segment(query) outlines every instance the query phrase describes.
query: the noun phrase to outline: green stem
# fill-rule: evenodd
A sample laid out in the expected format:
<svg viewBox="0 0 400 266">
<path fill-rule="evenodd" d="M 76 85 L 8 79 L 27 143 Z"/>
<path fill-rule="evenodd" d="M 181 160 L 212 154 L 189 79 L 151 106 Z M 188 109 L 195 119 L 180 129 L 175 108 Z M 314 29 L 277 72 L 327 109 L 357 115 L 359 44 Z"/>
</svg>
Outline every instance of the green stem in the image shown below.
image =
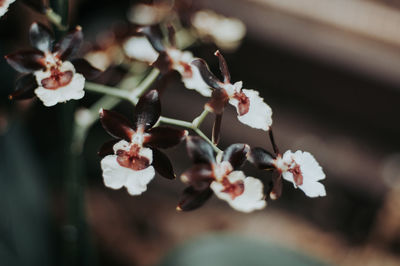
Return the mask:
<svg viewBox="0 0 400 266">
<path fill-rule="evenodd" d="M 202 123 L 206 117 L 209 113 L 209 111 L 205 109 L 204 109 L 202 113 L 192 121 L 192 123 L 195 128 L 199 128 L 199 127 Z"/>
<path fill-rule="evenodd" d="M 132 94 L 127 91 L 113 87 L 105 86 L 107 85 L 98 84 L 86 81 L 85 84 L 85 90 L 86 90 L 115 97 L 130 101 L 132 101 L 131 95 Z"/>
<path fill-rule="evenodd" d="M 62 24 L 62 17 L 58 14 L 52 9 L 51 8 L 47 8 L 45 11 L 45 14 L 47 18 L 59 31 L 63 32 L 67 30 L 68 30 L 68 26 Z"/>
</svg>

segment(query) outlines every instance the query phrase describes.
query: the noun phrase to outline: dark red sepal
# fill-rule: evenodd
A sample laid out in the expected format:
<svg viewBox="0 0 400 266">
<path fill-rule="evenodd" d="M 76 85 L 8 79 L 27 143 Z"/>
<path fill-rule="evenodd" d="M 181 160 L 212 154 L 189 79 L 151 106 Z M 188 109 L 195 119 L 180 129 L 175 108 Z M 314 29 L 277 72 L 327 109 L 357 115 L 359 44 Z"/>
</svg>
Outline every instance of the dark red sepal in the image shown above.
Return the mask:
<svg viewBox="0 0 400 266">
<path fill-rule="evenodd" d="M 153 162 L 152 164 L 155 170 L 162 176 L 168 179 L 175 179 L 176 176 L 175 176 L 173 168 L 171 163 L 169 159 L 164 153 L 157 149 L 152 149 L 153 151 Z"/>
<path fill-rule="evenodd" d="M 249 145 L 245 144 L 233 144 L 224 150 L 222 161 L 229 161 L 235 170 L 236 169 L 240 167 L 246 161 L 248 152 L 250 151 L 250 149 Z"/>
<path fill-rule="evenodd" d="M 87 80 L 93 80 L 100 76 L 102 72 L 98 69 L 94 67 L 86 60 L 82 58 L 77 58 L 79 59 L 75 59 L 71 60 L 71 62 L 74 66 L 76 70 L 77 73 L 81 73 Z"/>
<path fill-rule="evenodd" d="M 205 104 L 205 107 L 207 110 L 216 114 L 222 114 L 225 106 L 229 100 L 229 97 L 224 89 L 214 89 L 212 93 L 212 95 L 210 101 Z"/>
<path fill-rule="evenodd" d="M 166 52 L 160 52 L 160 53 L 156 61 L 152 63 L 152 66 L 158 68 L 162 74 L 165 74 L 169 72 L 172 68 L 172 62 L 169 56 Z"/>
<path fill-rule="evenodd" d="M 40 23 L 35 22 L 31 25 L 29 33 L 30 42 L 33 47 L 43 52 L 46 52 L 51 51 L 54 39 L 51 32 L 50 31 L 47 27 Z"/>
<path fill-rule="evenodd" d="M 220 113 L 222 114 L 216 114 L 216 115 L 212 130 L 212 142 L 217 145 L 219 141 L 220 137 L 221 128 L 222 122 L 222 115 L 224 114 Z"/>
<path fill-rule="evenodd" d="M 10 66 L 11 65 L 15 70 L 19 72 L 26 73 L 33 72 L 41 69 L 45 69 L 44 54 L 44 53 L 38 50 L 25 50 L 27 51 L 22 51 L 7 55 L 6 54 L 5 58 Z"/>
<path fill-rule="evenodd" d="M 186 145 L 188 153 L 194 163 L 206 163 L 210 164 L 215 162 L 215 158 L 213 149 L 211 145 L 201 138 L 196 136 L 188 136 L 187 138 Z"/>
<path fill-rule="evenodd" d="M 211 182 L 216 178 L 214 178 L 212 168 L 210 164 L 195 164 L 194 166 L 184 172 L 181 176 L 182 181 L 188 184 L 193 187 L 197 190 L 203 190 L 210 186 Z"/>
<path fill-rule="evenodd" d="M 254 147 L 256 148 L 251 148 L 251 150 L 249 154 L 248 155 L 248 160 L 258 168 L 261 169 L 272 169 L 275 167 L 274 164 L 274 157 L 267 151 L 262 148 L 258 147 Z"/>
<path fill-rule="evenodd" d="M 100 148 L 98 152 L 98 156 L 102 158 L 108 155 L 112 155 L 114 154 L 114 150 L 113 148 L 116 143 L 122 140 L 118 139 L 114 139 L 109 141 L 108 141 L 103 144 Z"/>
<path fill-rule="evenodd" d="M 40 13 L 46 13 L 46 7 L 43 0 L 22 0 L 22 2 L 26 5 L 30 7 L 34 10 Z"/>
<path fill-rule="evenodd" d="M 131 141 L 131 137 L 135 132 L 133 129 L 132 124 L 123 116 L 117 113 L 117 112 L 101 109 L 100 112 L 100 120 L 104 129 L 112 136 L 116 138 L 123 139 L 129 142 Z"/>
<path fill-rule="evenodd" d="M 16 90 L 12 93 L 9 95 L 9 99 L 12 100 L 21 100 L 33 98 L 35 96 L 34 91 L 38 86 L 36 80 L 36 79 L 33 74 L 26 74 L 18 79 L 16 83 Z"/>
<path fill-rule="evenodd" d="M 140 28 L 140 29 L 137 31 L 142 33 L 146 36 L 153 47 L 157 52 L 161 52 L 165 51 L 165 47 L 162 42 L 163 37 L 162 34 L 161 29 L 159 28 L 160 27 L 155 25 L 153 26 L 149 26 Z"/>
<path fill-rule="evenodd" d="M 159 95 L 157 90 L 151 90 L 141 97 L 138 102 L 136 106 L 133 121 L 136 128 L 142 127 L 146 130 L 152 127 L 156 123 L 160 116 L 161 112 L 161 104 L 159 99 Z"/>
<path fill-rule="evenodd" d="M 69 33 L 58 43 L 56 45 L 54 48 L 54 52 L 56 52 L 58 57 L 59 58 L 64 61 L 66 59 L 70 57 L 74 56 L 79 49 L 83 41 L 83 37 L 82 28 L 78 25 L 74 30 Z"/>
<path fill-rule="evenodd" d="M 169 127 L 154 127 L 156 128 L 151 128 L 147 133 L 144 138 L 144 144 L 146 144 L 153 147 L 160 148 L 169 148 L 177 145 L 182 141 L 183 141 L 188 134 L 189 133 L 185 130 L 180 130 Z"/>
<path fill-rule="evenodd" d="M 222 89 L 221 84 L 221 83 L 209 69 L 208 65 L 207 64 L 204 60 L 199 58 L 192 61 L 191 64 L 192 65 L 198 68 L 204 82 L 211 87 L 215 89 Z"/>
<path fill-rule="evenodd" d="M 199 191 L 190 186 L 185 189 L 184 190 L 180 198 L 177 208 L 178 211 L 189 211 L 194 210 L 200 207 L 211 197 L 213 193 L 211 189 L 209 188 Z"/>
<path fill-rule="evenodd" d="M 226 61 L 218 49 L 215 53 L 219 60 L 219 64 L 220 70 L 224 78 L 224 83 L 230 83 L 231 78 L 230 75 L 230 74 Z"/>
</svg>

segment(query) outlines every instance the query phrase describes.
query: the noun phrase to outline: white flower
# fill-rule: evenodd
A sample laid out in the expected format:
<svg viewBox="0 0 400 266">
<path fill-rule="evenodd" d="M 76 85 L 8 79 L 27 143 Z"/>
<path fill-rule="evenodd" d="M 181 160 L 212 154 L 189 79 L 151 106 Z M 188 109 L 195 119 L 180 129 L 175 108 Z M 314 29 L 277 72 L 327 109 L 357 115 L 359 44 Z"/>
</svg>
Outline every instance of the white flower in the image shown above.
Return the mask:
<svg viewBox="0 0 400 266">
<path fill-rule="evenodd" d="M 290 150 L 285 152 L 283 156 L 278 156 L 274 163 L 278 170 L 281 172 L 284 179 L 293 183 L 294 186 L 299 188 L 304 191 L 305 194 L 310 197 L 326 196 L 326 193 L 324 185 L 317 181 L 325 179 L 325 175 L 321 167 L 315 159 L 311 154 L 307 152 L 297 151 L 293 154 Z"/>
<path fill-rule="evenodd" d="M 131 144 L 124 140 L 122 140 L 114 145 L 114 155 L 108 155 L 101 160 L 101 166 L 103 173 L 104 184 L 108 187 L 114 189 L 121 189 L 123 186 L 127 188 L 129 194 L 134 195 L 139 195 L 147 190 L 147 184 L 155 177 L 155 169 L 149 165 L 153 162 L 152 149 L 141 147 L 133 140 Z M 135 154 L 129 154 L 137 157 L 141 157 L 147 160 L 147 167 L 141 169 L 135 170 L 130 167 L 124 166 L 118 161 L 118 157 L 121 157 L 121 151 L 128 153 L 132 152 L 132 148 L 135 144 L 138 148 L 136 150 L 134 146 Z M 135 139 L 141 139 L 140 137 Z"/>
<path fill-rule="evenodd" d="M 136 59 L 140 61 L 146 62 L 150 64 L 157 60 L 159 54 L 158 53 L 152 46 L 149 41 L 146 37 L 138 37 L 134 36 L 125 41 L 123 45 L 124 50 L 127 56 Z"/>
<path fill-rule="evenodd" d="M 0 17 L 2 17 L 8 10 L 9 5 L 13 3 L 14 2 L 16 1 L 14 0 L 4 0 L 0 1 Z"/>
<path fill-rule="evenodd" d="M 229 103 L 235 107 L 237 111 L 238 115 L 238 120 L 242 123 L 254 128 L 263 130 L 268 131 L 270 126 L 272 125 L 272 110 L 269 105 L 266 104 L 263 99 L 259 96 L 259 92 L 254 90 L 242 89 L 242 80 L 233 84 L 227 83 L 223 85 L 223 86 L 229 97 Z M 240 113 L 244 111 L 240 109 L 243 108 L 247 111 L 243 114 Z"/>
<path fill-rule="evenodd" d="M 53 106 L 59 103 L 73 99 L 77 100 L 83 98 L 84 94 L 84 88 L 85 78 L 80 74 L 75 72 L 75 69 L 71 62 L 67 61 L 61 62 L 52 61 L 52 55 L 47 55 L 46 58 L 48 62 L 48 66 L 45 70 L 41 70 L 34 72 L 38 86 L 38 88 L 34 91 L 38 98 L 42 101 L 45 106 Z"/>
<path fill-rule="evenodd" d="M 263 185 L 261 181 L 255 178 L 251 177 L 246 177 L 242 171 L 234 171 L 228 175 L 224 178 L 228 181 L 213 181 L 210 186 L 212 190 L 213 190 L 217 197 L 228 202 L 230 206 L 236 210 L 247 213 L 255 210 L 259 210 L 263 209 L 266 205 L 266 201 L 264 199 L 263 189 Z"/>
<path fill-rule="evenodd" d="M 195 59 L 192 53 L 188 51 L 183 51 L 173 48 L 167 49 L 167 53 L 170 58 L 172 62 L 172 68 L 181 74 L 182 80 L 186 88 L 195 90 L 204 96 L 209 97 L 211 96 L 212 91 L 208 85 L 203 80 L 197 67 L 192 67 L 191 62 Z"/>
</svg>

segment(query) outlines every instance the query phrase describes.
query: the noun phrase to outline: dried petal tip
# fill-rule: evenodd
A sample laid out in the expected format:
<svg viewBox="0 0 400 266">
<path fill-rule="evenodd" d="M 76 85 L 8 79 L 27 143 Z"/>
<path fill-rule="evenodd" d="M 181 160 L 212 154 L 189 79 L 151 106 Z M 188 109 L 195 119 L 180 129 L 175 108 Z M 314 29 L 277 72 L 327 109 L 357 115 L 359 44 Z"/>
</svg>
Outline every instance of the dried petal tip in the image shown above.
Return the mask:
<svg viewBox="0 0 400 266">
<path fill-rule="evenodd" d="M 181 207 L 179 206 L 177 206 L 176 209 L 176 211 L 181 212 L 183 211 Z"/>
<path fill-rule="evenodd" d="M 277 200 L 278 198 L 277 194 L 274 192 L 270 192 L 269 197 L 273 200 Z"/>
<path fill-rule="evenodd" d="M 9 100 L 13 100 L 13 96 L 10 94 L 8 97 Z"/>
<path fill-rule="evenodd" d="M 80 31 L 82 30 L 82 27 L 79 25 L 77 25 L 75 29 L 75 30 Z"/>
<path fill-rule="evenodd" d="M 104 115 L 104 110 L 105 109 L 101 108 L 99 110 L 100 117 L 103 117 Z"/>
</svg>

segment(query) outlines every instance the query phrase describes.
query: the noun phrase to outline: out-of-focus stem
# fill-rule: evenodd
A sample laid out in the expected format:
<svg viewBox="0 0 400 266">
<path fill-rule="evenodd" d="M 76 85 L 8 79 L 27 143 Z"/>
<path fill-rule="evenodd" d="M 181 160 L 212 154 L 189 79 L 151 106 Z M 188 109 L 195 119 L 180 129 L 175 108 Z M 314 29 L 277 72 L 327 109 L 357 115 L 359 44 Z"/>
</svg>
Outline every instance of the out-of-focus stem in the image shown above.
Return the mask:
<svg viewBox="0 0 400 266">
<path fill-rule="evenodd" d="M 48 7 L 45 11 L 46 16 L 49 21 L 60 31 L 63 32 L 67 30 L 68 30 L 68 26 L 62 24 L 62 18 L 59 14 L 55 13 L 53 9 L 49 8 Z"/>
</svg>

